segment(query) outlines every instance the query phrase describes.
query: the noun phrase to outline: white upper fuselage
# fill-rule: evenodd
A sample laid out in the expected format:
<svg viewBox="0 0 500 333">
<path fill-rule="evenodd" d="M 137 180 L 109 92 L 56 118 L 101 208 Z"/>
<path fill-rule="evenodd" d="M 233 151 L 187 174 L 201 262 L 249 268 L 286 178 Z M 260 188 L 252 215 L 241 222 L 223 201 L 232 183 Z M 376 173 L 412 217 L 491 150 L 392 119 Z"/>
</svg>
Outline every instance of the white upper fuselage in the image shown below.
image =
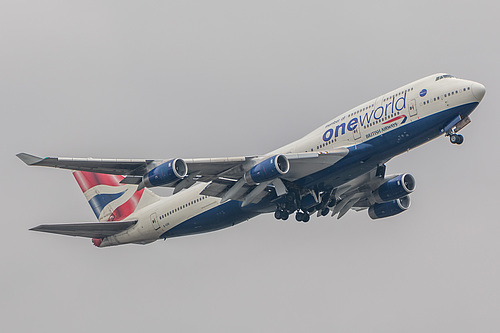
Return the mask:
<svg viewBox="0 0 500 333">
<path fill-rule="evenodd" d="M 435 74 L 403 86 L 360 105 L 327 122 L 300 139 L 273 151 L 265 156 L 280 154 L 329 151 L 341 147 L 350 147 L 361 144 L 400 128 L 446 110 L 468 104 L 480 102 L 484 94 L 484 86 L 475 82 L 451 77 L 445 74 Z M 156 240 L 168 231 L 193 218 L 210 211 L 221 204 L 221 198 L 199 195 L 207 185 L 200 183 L 169 197 L 163 198 L 159 201 L 132 214 L 128 219 L 137 219 L 138 223 L 133 227 L 117 235 L 105 238 L 101 246 L 106 246 L 127 243 L 146 243 Z"/>
<path fill-rule="evenodd" d="M 480 90 L 483 86 L 472 81 L 449 77 L 445 74 L 435 74 L 401 87 L 362 104 L 332 119 L 300 139 L 273 151 L 267 155 L 329 150 L 361 143 L 371 139 L 375 136 L 393 128 L 382 131 L 386 126 L 385 122 L 400 115 L 404 115 L 408 117 L 405 124 L 416 121 L 422 118 L 456 106 L 480 101 L 482 97 L 478 99 L 472 92 L 473 85 L 477 85 Z M 420 93 L 424 88 L 429 92 L 421 98 Z M 414 108 L 410 116 L 410 107 Z"/>
</svg>

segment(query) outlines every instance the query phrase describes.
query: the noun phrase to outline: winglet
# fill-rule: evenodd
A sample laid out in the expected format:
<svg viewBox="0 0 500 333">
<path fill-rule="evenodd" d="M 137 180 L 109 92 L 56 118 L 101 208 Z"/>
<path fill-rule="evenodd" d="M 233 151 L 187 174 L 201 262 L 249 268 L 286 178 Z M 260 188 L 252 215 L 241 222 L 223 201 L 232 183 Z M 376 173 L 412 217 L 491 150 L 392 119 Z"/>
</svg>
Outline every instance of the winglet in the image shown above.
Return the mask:
<svg viewBox="0 0 500 333">
<path fill-rule="evenodd" d="M 40 157 L 39 157 L 25 153 L 20 153 L 16 155 L 16 156 L 28 165 L 34 165 L 39 163 L 45 159 Z"/>
</svg>

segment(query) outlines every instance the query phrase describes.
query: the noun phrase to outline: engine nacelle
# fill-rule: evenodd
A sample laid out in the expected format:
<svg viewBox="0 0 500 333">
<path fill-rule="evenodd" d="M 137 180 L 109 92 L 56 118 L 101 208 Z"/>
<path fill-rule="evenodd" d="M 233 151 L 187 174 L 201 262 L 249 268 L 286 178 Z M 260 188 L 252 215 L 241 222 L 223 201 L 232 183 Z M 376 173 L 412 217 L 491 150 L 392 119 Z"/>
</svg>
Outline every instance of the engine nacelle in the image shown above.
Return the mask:
<svg viewBox="0 0 500 333">
<path fill-rule="evenodd" d="M 173 159 L 156 167 L 147 173 L 143 178 L 139 188 L 148 187 L 153 187 L 167 185 L 175 182 L 180 179 L 184 178 L 188 174 L 188 169 L 187 165 L 184 160 L 180 159 Z"/>
<path fill-rule="evenodd" d="M 371 219 L 378 219 L 393 216 L 398 214 L 406 210 L 410 207 L 410 196 L 405 196 L 392 201 L 379 204 L 375 204 L 369 208 L 368 213 Z"/>
<path fill-rule="evenodd" d="M 380 186 L 377 190 L 373 192 L 375 199 L 377 203 L 382 203 L 391 201 L 406 196 L 414 191 L 416 183 L 414 177 L 410 174 L 402 174 L 391 179 Z"/>
<path fill-rule="evenodd" d="M 287 158 L 283 155 L 276 155 L 259 163 L 246 172 L 244 176 L 245 180 L 247 184 L 252 185 L 263 182 L 267 181 L 272 180 L 282 175 L 286 174 L 289 170 L 290 164 Z"/>
</svg>

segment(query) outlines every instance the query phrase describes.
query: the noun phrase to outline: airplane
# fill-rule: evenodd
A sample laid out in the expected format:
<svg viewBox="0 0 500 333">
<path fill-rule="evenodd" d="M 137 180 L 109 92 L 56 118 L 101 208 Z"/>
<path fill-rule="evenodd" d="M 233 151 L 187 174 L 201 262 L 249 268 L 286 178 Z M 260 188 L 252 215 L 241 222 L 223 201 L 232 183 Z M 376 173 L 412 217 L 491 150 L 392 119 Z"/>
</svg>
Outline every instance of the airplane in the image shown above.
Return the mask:
<svg viewBox="0 0 500 333">
<path fill-rule="evenodd" d="M 105 247 L 130 243 L 147 244 L 157 240 L 209 232 L 236 225 L 264 213 L 273 213 L 277 220 L 287 220 L 293 213 L 298 222 L 309 222 L 311 215 L 343 217 L 350 210 L 367 210 L 370 219 L 386 218 L 402 213 L 410 207 L 410 195 L 415 189 L 415 178 L 409 173 L 386 175 L 386 163 L 394 157 L 441 136 L 449 137 L 451 143 L 459 145 L 465 140 L 458 132 L 471 122 L 469 117 L 484 97 L 486 89 L 482 84 L 443 73 L 438 73 L 410 83 L 366 102 L 325 123 L 300 139 L 263 155 L 234 157 L 185 159 L 175 158 L 161 160 L 40 157 L 24 153 L 16 154 L 26 165 L 52 167 L 73 170 L 73 174 L 99 222 L 40 225 L 29 230 L 91 238 L 96 247 Z M 173 187 L 173 195 L 161 197 L 149 189 L 156 187 Z"/>
</svg>

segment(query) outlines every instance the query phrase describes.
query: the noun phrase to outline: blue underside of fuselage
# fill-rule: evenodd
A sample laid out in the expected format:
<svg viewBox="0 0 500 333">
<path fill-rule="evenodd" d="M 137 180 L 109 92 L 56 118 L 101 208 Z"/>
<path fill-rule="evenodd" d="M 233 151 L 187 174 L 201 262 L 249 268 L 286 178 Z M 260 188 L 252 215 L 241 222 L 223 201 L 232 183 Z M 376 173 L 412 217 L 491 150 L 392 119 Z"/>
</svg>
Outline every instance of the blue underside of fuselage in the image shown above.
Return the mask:
<svg viewBox="0 0 500 333">
<path fill-rule="evenodd" d="M 232 200 L 225 203 L 198 215 L 185 221 L 173 228 L 162 234 L 159 238 L 168 238 L 196 234 L 218 230 L 235 225 L 260 214 L 251 208 L 251 205 L 244 208 L 241 207 L 241 202 Z"/>
<path fill-rule="evenodd" d="M 477 107 L 478 103 L 470 103 L 460 106 L 451 108 L 411 122 L 388 132 L 379 135 L 362 143 L 348 147 L 349 153 L 341 160 L 330 167 L 295 181 L 299 186 L 306 187 L 330 188 L 339 186 L 375 168 L 380 164 L 398 155 L 427 142 L 443 134 L 442 130 L 459 115 L 466 117 Z M 241 202 L 235 201 L 229 201 L 225 203 L 185 221 L 161 235 L 160 238 L 168 238 L 214 231 L 235 225 L 260 214 L 262 207 L 273 205 L 269 202 L 262 202 L 257 205 L 251 205 L 241 208 Z"/>
<path fill-rule="evenodd" d="M 373 169 L 385 161 L 438 137 L 443 134 L 442 130 L 459 115 L 466 118 L 479 104 L 475 102 L 456 107 L 451 108 L 411 122 L 405 125 L 377 136 L 360 144 L 348 147 L 349 153 L 341 160 L 330 167 L 296 181 L 297 184 L 303 187 L 311 187 L 316 186 L 329 188 L 339 186 Z"/>
</svg>

